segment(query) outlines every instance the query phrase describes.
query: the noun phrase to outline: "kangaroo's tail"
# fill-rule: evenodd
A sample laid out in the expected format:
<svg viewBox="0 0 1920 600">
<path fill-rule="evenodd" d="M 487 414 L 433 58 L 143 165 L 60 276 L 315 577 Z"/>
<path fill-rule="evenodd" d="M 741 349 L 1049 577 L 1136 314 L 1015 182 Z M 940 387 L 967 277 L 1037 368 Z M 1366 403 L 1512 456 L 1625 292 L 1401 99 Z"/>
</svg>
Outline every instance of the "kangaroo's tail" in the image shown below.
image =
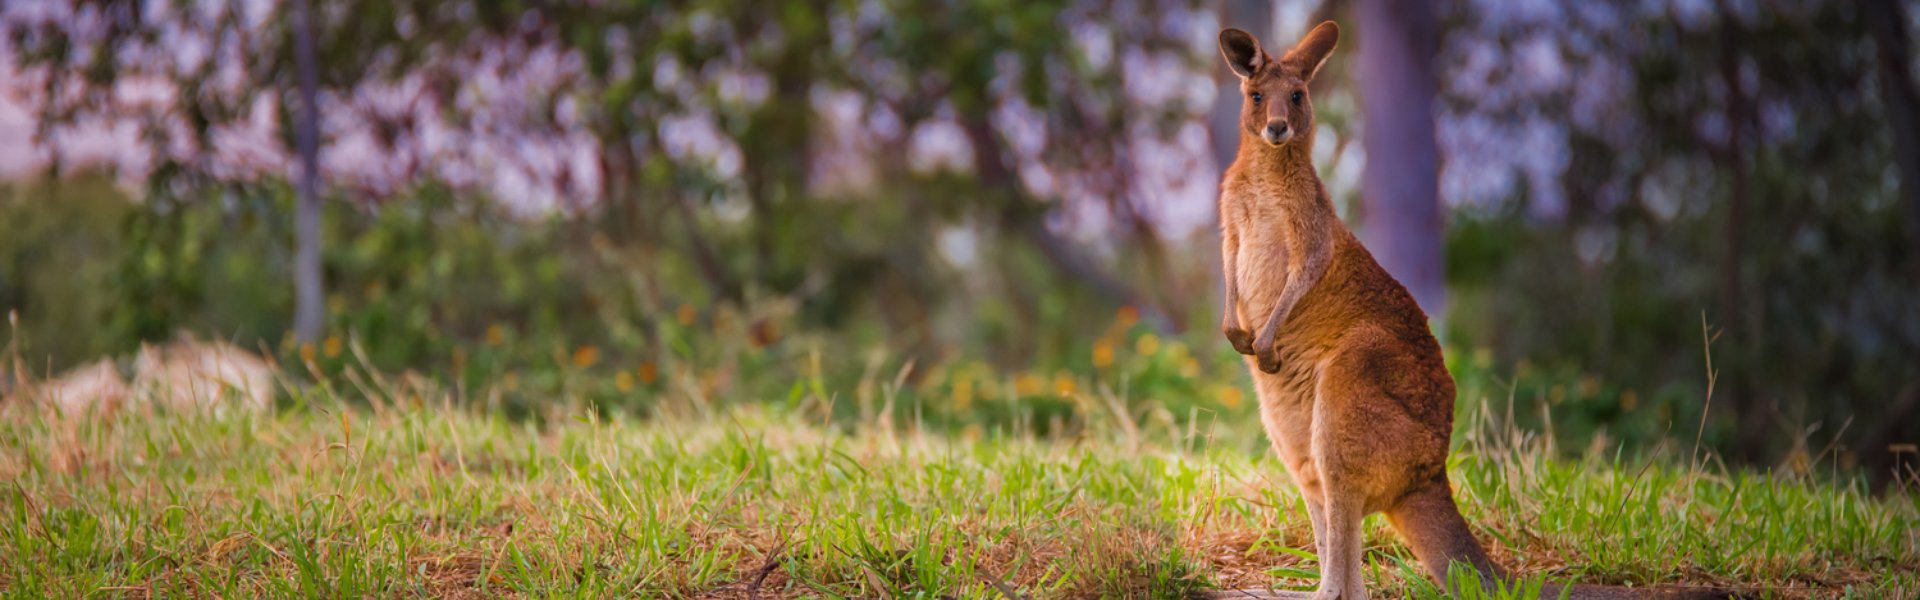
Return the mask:
<svg viewBox="0 0 1920 600">
<path fill-rule="evenodd" d="M 1450 487 L 1445 479 L 1439 479 L 1402 499 L 1397 505 L 1386 511 L 1389 522 L 1408 544 L 1421 564 L 1437 582 L 1448 586 L 1450 568 L 1455 563 L 1463 563 L 1479 573 L 1482 581 L 1488 583 L 1510 581 L 1508 573 L 1491 559 L 1472 533 L 1452 498 Z M 1697 600 L 1739 598 L 1741 594 L 1725 590 L 1703 587 L 1674 587 L 1640 588 L 1586 585 L 1548 585 L 1542 591 L 1541 598 L 1565 597 L 1575 600 L 1614 600 L 1637 599 Z"/>
<path fill-rule="evenodd" d="M 1508 579 L 1507 572 L 1491 559 L 1472 533 L 1452 498 L 1450 487 L 1444 478 L 1440 478 L 1401 499 L 1399 503 L 1385 512 L 1391 525 L 1407 543 L 1421 564 L 1435 580 L 1443 584 L 1449 581 L 1448 574 L 1453 563 L 1463 563 L 1478 571 L 1483 581 L 1503 581 Z"/>
</svg>

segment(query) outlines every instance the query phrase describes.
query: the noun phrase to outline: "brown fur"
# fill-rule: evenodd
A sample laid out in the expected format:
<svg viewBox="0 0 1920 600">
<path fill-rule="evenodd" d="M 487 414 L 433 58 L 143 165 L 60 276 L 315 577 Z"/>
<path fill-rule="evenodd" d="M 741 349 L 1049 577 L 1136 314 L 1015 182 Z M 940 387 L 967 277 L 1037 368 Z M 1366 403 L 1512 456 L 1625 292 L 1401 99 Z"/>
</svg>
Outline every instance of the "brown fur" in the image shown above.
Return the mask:
<svg viewBox="0 0 1920 600">
<path fill-rule="evenodd" d="M 1422 310 L 1403 286 L 1391 277 L 1338 219 L 1311 162 L 1314 120 L 1307 86 L 1338 42 L 1338 26 L 1326 21 L 1278 59 L 1266 54 L 1251 34 L 1232 28 L 1220 35 L 1222 55 L 1242 81 L 1241 143 L 1235 160 L 1225 173 L 1219 204 L 1226 288 L 1222 331 L 1247 360 L 1271 442 L 1306 499 L 1323 570 L 1316 598 L 1366 599 L 1361 566 L 1362 518 L 1382 511 L 1432 576 L 1443 582 L 1450 563 L 1466 562 L 1492 581 L 1508 578 L 1473 536 L 1453 501 L 1445 468 L 1456 390 Z M 1631 589 L 1575 587 L 1575 597 L 1621 597 Z"/>
</svg>

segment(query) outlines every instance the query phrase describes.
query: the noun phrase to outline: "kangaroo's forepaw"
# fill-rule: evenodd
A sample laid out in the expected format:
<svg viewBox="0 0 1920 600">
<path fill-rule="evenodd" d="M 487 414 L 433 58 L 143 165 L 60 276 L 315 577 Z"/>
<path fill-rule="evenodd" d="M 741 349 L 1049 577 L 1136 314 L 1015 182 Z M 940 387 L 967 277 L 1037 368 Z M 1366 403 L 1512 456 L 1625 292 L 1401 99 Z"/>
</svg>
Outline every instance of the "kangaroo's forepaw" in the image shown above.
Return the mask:
<svg viewBox="0 0 1920 600">
<path fill-rule="evenodd" d="M 1280 367 L 1280 355 L 1274 339 L 1263 336 L 1253 342 L 1251 355 L 1256 357 L 1258 366 L 1261 371 L 1271 374 L 1277 373 Z"/>
<path fill-rule="evenodd" d="M 1223 333 L 1236 352 L 1245 355 L 1254 355 L 1252 333 L 1244 329 L 1232 326 L 1223 327 Z"/>
<path fill-rule="evenodd" d="M 1264 372 L 1270 374 L 1275 374 L 1280 370 L 1281 362 L 1278 351 L 1270 348 L 1256 354 L 1259 369 Z"/>
</svg>

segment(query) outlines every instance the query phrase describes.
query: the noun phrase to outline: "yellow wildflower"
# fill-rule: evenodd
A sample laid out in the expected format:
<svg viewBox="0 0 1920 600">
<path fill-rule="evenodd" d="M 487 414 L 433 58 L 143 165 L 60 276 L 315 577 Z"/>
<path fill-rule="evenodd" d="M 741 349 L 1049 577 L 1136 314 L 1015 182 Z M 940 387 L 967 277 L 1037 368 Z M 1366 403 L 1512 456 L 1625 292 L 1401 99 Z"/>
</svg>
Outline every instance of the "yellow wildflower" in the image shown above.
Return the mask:
<svg viewBox="0 0 1920 600">
<path fill-rule="evenodd" d="M 1095 343 L 1092 352 L 1092 362 L 1095 367 L 1104 369 L 1112 365 L 1114 361 L 1115 355 L 1113 344 L 1103 339 Z"/>
<path fill-rule="evenodd" d="M 584 345 L 576 348 L 571 357 L 571 362 L 577 367 L 586 368 L 597 364 L 599 357 L 599 351 L 597 347 L 590 345 Z"/>
<path fill-rule="evenodd" d="M 1243 394 L 1239 387 L 1232 385 L 1219 385 L 1216 391 L 1217 401 L 1223 406 L 1229 409 L 1237 408 L 1244 401 Z"/>
<path fill-rule="evenodd" d="M 953 382 L 952 397 L 955 412 L 963 412 L 969 409 L 974 398 L 974 385 L 971 377 L 963 374 L 955 377 Z"/>
<path fill-rule="evenodd" d="M 676 319 L 679 324 L 683 326 L 689 326 L 693 325 L 698 315 L 696 309 L 691 304 L 683 303 L 678 307 L 676 314 Z"/>
<path fill-rule="evenodd" d="M 658 374 L 658 369 L 655 363 L 648 361 L 641 364 L 637 369 L 637 373 L 640 383 L 645 384 L 652 384 L 657 380 Z"/>
<path fill-rule="evenodd" d="M 1075 394 L 1076 390 L 1076 383 L 1071 374 L 1063 370 L 1056 374 L 1053 381 L 1053 386 L 1055 393 L 1061 396 L 1071 396 Z"/>
<path fill-rule="evenodd" d="M 624 393 L 632 391 L 634 387 L 634 379 L 632 375 L 624 370 L 615 375 L 615 386 L 618 391 Z"/>
<path fill-rule="evenodd" d="M 311 343 L 302 343 L 299 348 L 299 355 L 303 362 L 310 363 L 315 361 L 315 346 Z"/>
<path fill-rule="evenodd" d="M 341 353 L 342 347 L 342 342 L 339 336 L 330 336 L 323 342 L 322 352 L 326 358 L 335 358 Z"/>
<path fill-rule="evenodd" d="M 504 327 L 498 324 L 492 324 L 487 327 L 485 335 L 487 344 L 491 346 L 496 346 L 500 345 L 504 342 L 505 332 Z"/>
<path fill-rule="evenodd" d="M 1044 381 L 1037 375 L 1030 373 L 1024 373 L 1015 379 L 1015 388 L 1017 393 L 1022 396 L 1031 396 L 1040 393 L 1044 385 Z"/>
<path fill-rule="evenodd" d="M 1136 353 L 1141 356 L 1151 357 L 1157 353 L 1160 347 L 1160 339 L 1155 335 L 1151 333 L 1147 333 L 1136 340 L 1135 349 Z"/>
</svg>

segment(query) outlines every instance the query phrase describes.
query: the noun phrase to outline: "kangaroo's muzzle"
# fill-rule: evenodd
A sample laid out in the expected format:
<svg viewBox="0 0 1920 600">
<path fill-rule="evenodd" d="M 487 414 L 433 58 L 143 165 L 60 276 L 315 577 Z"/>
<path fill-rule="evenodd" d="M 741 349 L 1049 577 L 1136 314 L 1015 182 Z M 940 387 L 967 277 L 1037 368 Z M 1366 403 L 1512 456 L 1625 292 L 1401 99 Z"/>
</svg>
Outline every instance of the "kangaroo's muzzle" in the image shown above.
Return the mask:
<svg viewBox="0 0 1920 600">
<path fill-rule="evenodd" d="M 1280 120 L 1273 120 L 1268 122 L 1261 132 L 1263 139 L 1271 145 L 1278 146 L 1290 140 L 1293 133 L 1287 122 Z"/>
</svg>

